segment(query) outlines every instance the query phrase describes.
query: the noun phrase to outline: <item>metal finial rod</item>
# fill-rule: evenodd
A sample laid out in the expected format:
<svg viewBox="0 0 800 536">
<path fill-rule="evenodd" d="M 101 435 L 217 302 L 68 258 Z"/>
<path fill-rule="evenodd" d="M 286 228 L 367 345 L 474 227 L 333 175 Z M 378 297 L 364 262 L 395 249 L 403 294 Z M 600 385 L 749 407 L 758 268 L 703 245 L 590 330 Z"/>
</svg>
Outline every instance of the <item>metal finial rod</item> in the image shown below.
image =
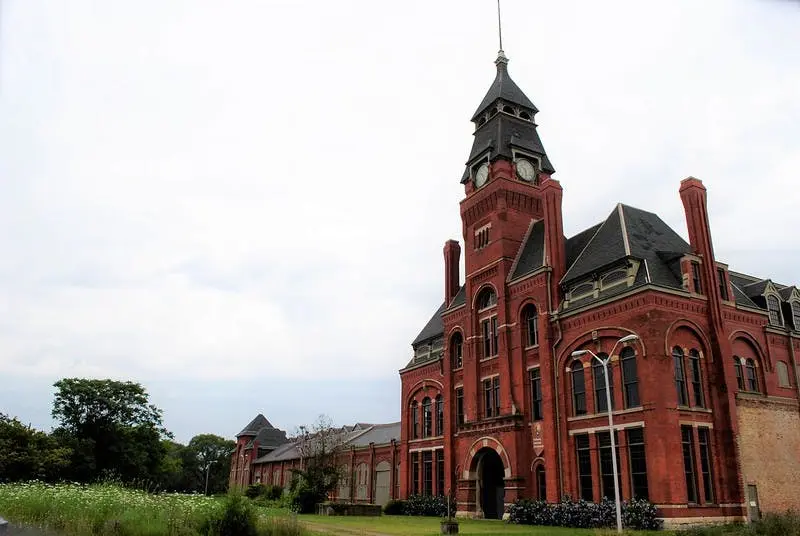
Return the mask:
<svg viewBox="0 0 800 536">
<path fill-rule="evenodd" d="M 500 1 L 501 0 L 497 0 L 498 25 L 499 43 L 499 48 L 501 51 L 503 50 L 502 37 L 501 12 Z"/>
</svg>

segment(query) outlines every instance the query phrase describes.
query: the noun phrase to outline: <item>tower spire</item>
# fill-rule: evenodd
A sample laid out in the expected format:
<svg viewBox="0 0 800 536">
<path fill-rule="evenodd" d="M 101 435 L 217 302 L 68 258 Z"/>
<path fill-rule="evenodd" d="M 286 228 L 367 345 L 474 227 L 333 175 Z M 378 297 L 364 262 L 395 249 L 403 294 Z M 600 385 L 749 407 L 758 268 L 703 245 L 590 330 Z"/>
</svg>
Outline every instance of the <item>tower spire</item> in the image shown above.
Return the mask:
<svg viewBox="0 0 800 536">
<path fill-rule="evenodd" d="M 498 56 L 495 62 L 498 66 L 502 63 L 503 64 L 507 64 L 508 60 L 504 53 L 502 39 L 502 28 L 501 9 L 500 0 L 497 0 L 498 29 L 499 47 Z"/>
<path fill-rule="evenodd" d="M 499 53 L 502 54 L 503 52 L 502 35 L 501 12 L 500 0 L 497 0 L 498 25 L 499 43 Z"/>
</svg>

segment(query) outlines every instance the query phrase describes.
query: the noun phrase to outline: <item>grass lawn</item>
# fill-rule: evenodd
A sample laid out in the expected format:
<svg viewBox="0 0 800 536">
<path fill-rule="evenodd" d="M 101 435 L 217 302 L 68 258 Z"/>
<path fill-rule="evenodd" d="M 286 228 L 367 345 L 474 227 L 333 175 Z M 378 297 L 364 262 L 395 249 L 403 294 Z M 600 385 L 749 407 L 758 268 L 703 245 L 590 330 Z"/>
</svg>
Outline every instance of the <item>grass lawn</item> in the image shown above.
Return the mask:
<svg viewBox="0 0 800 536">
<path fill-rule="evenodd" d="M 378 535 L 431 536 L 440 534 L 440 518 L 431 517 L 388 516 L 374 517 L 301 515 L 297 518 L 313 531 L 324 533 L 329 529 L 332 534 L 351 535 Z M 564 528 L 528 526 L 511 524 L 498 520 L 477 520 L 459 519 L 459 534 L 476 535 L 519 535 L 542 536 L 552 535 L 557 536 L 595 536 L 616 534 L 614 530 L 602 529 L 568 529 Z M 669 536 L 670 532 L 664 531 L 653 532 L 642 531 L 630 531 L 625 534 L 640 536 L 649 535 Z"/>
</svg>

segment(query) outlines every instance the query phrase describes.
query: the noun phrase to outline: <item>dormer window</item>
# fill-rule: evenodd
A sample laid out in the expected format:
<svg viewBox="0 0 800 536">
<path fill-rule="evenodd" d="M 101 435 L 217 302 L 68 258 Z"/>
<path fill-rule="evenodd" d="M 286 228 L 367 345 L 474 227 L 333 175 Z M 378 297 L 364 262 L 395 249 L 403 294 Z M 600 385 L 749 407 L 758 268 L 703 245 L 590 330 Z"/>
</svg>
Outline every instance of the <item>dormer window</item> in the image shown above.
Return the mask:
<svg viewBox="0 0 800 536">
<path fill-rule="evenodd" d="M 774 295 L 768 295 L 766 298 L 767 308 L 769 316 L 769 320 L 770 324 L 777 326 L 783 326 L 781 311 L 780 300 Z"/>
<path fill-rule="evenodd" d="M 791 304 L 792 317 L 794 330 L 796 331 L 800 331 L 800 302 L 794 300 Z"/>
</svg>

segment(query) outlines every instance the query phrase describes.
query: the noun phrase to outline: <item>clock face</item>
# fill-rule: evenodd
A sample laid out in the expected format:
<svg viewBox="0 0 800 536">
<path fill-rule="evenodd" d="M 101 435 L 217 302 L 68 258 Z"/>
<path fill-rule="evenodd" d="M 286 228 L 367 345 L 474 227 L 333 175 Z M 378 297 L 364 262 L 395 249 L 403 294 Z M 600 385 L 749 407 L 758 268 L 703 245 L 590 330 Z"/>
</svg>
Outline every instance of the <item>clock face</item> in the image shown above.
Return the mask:
<svg viewBox="0 0 800 536">
<path fill-rule="evenodd" d="M 488 164 L 484 163 L 478 169 L 475 173 L 474 180 L 476 187 L 480 188 L 486 183 L 488 179 L 489 169 Z"/>
<path fill-rule="evenodd" d="M 530 182 L 535 178 L 536 171 L 534 166 L 529 160 L 525 159 L 518 159 L 516 163 L 516 167 L 517 173 L 521 179 Z"/>
</svg>

